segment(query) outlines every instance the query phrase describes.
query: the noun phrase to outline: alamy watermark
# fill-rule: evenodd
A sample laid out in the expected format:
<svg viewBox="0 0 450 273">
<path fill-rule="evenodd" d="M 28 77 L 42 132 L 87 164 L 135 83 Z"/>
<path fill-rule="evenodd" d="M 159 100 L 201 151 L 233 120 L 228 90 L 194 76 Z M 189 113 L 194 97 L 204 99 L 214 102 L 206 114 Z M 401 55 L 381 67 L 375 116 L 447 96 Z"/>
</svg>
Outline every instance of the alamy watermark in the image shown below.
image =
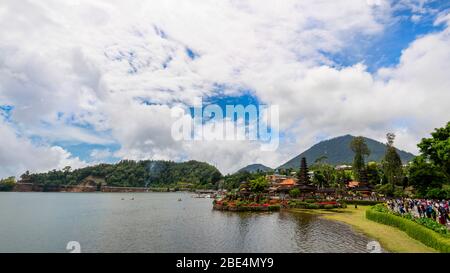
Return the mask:
<svg viewBox="0 0 450 273">
<path fill-rule="evenodd" d="M 68 253 L 81 253 L 81 244 L 77 241 L 69 241 L 66 246 L 66 250 L 70 252 Z"/>
<path fill-rule="evenodd" d="M 279 109 L 278 105 L 268 105 L 254 104 L 246 105 L 236 104 L 221 106 L 217 104 L 203 104 L 202 98 L 196 98 L 193 106 L 189 108 L 176 107 L 172 108 L 172 117 L 176 119 L 172 125 L 171 132 L 172 138 L 176 141 L 211 141 L 215 140 L 226 141 L 254 141 L 260 143 L 260 149 L 264 151 L 274 151 L 278 148 L 279 142 Z"/>
<path fill-rule="evenodd" d="M 369 242 L 368 242 L 367 246 L 367 250 L 371 253 L 382 253 L 382 249 L 380 243 L 376 241 L 371 241 Z"/>
</svg>

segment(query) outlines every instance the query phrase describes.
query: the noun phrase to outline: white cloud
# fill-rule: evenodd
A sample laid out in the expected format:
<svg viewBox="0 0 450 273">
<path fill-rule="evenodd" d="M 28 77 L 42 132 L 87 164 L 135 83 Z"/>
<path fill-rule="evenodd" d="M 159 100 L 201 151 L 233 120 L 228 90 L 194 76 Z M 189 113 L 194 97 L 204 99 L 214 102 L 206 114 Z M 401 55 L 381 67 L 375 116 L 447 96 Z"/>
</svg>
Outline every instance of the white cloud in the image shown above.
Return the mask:
<svg viewBox="0 0 450 273">
<path fill-rule="evenodd" d="M 93 149 L 90 154 L 91 158 L 95 161 L 99 161 L 100 162 L 103 160 L 105 160 L 113 156 L 113 153 L 108 149 Z"/>
<path fill-rule="evenodd" d="M 0 134 L 1 138 L 0 153 L 0 177 L 13 176 L 18 176 L 27 170 L 32 172 L 45 171 L 55 168 L 60 169 L 66 166 L 71 166 L 74 168 L 85 166 L 86 163 L 77 158 L 72 157 L 70 153 L 58 146 L 35 145 L 27 139 L 16 135 L 15 130 L 5 122 L 0 122 Z"/>
<path fill-rule="evenodd" d="M 449 94 L 450 81 L 446 75 L 450 61 L 448 29 L 419 38 L 405 50 L 398 65 L 370 74 L 362 63 L 338 69 L 329 54 L 338 53 L 364 42 L 367 37 L 379 37 L 393 20 L 394 10 L 407 8 L 422 16 L 426 12 L 436 13 L 425 8 L 425 1 L 414 0 L 402 1 L 395 6 L 388 0 L 370 1 L 351 0 L 329 1 L 206 1 L 202 0 L 149 2 L 143 1 L 20 1 L 6 0 L 0 4 L 0 46 L 0 105 L 15 105 L 12 116 L 13 128 L 8 126 L 8 141 L 27 144 L 23 146 L 31 152 L 52 149 L 37 147 L 26 139 L 37 135 L 49 142 L 60 141 L 97 144 L 108 144 L 115 140 L 121 147 L 113 156 L 124 158 L 143 159 L 147 158 L 180 160 L 193 159 L 215 162 L 223 172 L 234 171 L 247 164 L 258 162 L 275 167 L 314 143 L 319 135 L 335 136 L 350 133 L 383 140 L 387 131 L 397 131 L 399 147 L 414 151 L 416 142 L 434 128 L 448 122 Z M 213 141 L 209 142 L 175 142 L 170 135 L 171 124 L 170 109 L 176 103 L 190 105 L 195 97 L 213 95 L 215 83 L 226 84 L 233 93 L 240 89 L 252 89 L 262 102 L 280 105 L 281 130 L 287 135 L 276 153 L 261 152 L 258 143 Z M 45 156 L 49 163 L 40 169 L 57 167 L 71 155 L 53 151 Z M 9 162 L 9 170 L 34 166 L 31 160 L 18 158 Z M 93 160 L 111 155 L 107 151 L 92 151 Z M 448 22 L 448 15 L 441 14 L 435 24 Z M 199 56 L 192 60 L 187 54 L 188 47 Z M 2 155 L 6 159 L 7 145 L 1 143 Z M 142 104 L 143 99 L 151 105 Z"/>
</svg>

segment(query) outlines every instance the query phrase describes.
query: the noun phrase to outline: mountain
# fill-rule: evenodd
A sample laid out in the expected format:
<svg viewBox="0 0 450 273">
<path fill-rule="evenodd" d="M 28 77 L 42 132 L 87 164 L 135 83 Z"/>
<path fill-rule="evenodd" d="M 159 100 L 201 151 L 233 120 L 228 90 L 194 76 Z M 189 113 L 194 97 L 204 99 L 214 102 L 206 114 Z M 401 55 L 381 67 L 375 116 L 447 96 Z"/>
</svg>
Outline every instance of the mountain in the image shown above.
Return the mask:
<svg viewBox="0 0 450 273">
<path fill-rule="evenodd" d="M 304 156 L 307 160 L 308 164 L 313 164 L 315 160 L 322 156 L 328 157 L 323 161 L 331 165 L 345 164 L 351 164 L 353 160 L 354 154 L 350 148 L 350 144 L 354 136 L 346 135 L 320 142 L 287 162 L 279 167 L 277 167 L 282 169 L 289 168 L 299 168 L 301 159 Z M 386 145 L 382 143 L 372 139 L 364 137 L 366 143 L 371 152 L 369 157 L 366 158 L 366 162 L 373 161 L 380 162 L 384 157 L 386 149 Z M 404 163 L 411 161 L 415 156 L 411 153 L 396 149 L 399 155 Z"/>
<path fill-rule="evenodd" d="M 272 171 L 273 169 L 264 165 L 260 164 L 251 164 L 239 170 L 238 172 L 244 172 L 246 171 L 251 173 L 255 173 L 259 171 L 265 172 Z"/>
</svg>

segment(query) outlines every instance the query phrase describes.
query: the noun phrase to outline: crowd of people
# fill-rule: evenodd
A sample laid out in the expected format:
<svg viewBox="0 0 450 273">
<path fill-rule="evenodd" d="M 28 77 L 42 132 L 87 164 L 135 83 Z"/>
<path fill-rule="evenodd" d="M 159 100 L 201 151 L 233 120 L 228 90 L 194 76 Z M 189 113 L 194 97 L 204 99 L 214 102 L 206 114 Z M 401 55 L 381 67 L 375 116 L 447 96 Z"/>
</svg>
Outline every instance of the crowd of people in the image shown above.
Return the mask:
<svg viewBox="0 0 450 273">
<path fill-rule="evenodd" d="M 387 201 L 387 205 L 391 210 L 401 214 L 409 213 L 415 217 L 429 218 L 433 219 L 443 225 L 450 225 L 449 207 L 450 201 L 446 200 L 436 200 L 414 199 L 397 199 Z"/>
</svg>

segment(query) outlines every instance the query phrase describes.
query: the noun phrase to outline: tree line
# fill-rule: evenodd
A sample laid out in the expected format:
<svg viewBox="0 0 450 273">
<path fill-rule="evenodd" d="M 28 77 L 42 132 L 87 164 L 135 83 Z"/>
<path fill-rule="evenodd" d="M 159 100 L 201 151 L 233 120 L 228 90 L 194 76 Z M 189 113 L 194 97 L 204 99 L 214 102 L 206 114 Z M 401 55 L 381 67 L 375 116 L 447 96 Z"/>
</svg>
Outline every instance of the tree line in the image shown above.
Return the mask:
<svg viewBox="0 0 450 273">
<path fill-rule="evenodd" d="M 73 170 L 69 166 L 59 170 L 54 170 L 43 173 L 33 173 L 27 172 L 21 175 L 21 181 L 38 184 L 55 186 L 60 185 L 78 185 L 89 176 L 102 179 L 107 186 L 128 187 L 160 187 L 175 186 L 183 183 L 200 188 L 215 188 L 222 177 L 222 174 L 215 167 L 203 162 L 193 161 L 178 163 L 170 161 L 155 161 L 147 160 L 141 161 L 123 160 L 115 164 L 101 164 Z"/>
</svg>

